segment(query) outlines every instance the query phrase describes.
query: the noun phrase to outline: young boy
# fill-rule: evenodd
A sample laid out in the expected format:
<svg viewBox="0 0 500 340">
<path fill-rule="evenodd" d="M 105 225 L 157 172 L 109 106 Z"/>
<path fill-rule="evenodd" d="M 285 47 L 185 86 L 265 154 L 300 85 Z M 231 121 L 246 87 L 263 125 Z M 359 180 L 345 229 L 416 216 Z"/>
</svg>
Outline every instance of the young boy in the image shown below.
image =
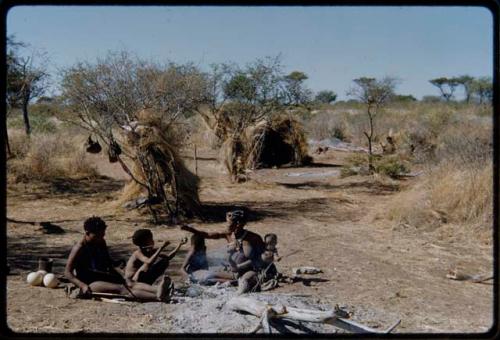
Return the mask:
<svg viewBox="0 0 500 340">
<path fill-rule="evenodd" d="M 164 278 L 158 287 L 145 284 L 131 286 L 127 285 L 125 279 L 113 268 L 112 261 L 109 254 L 106 242 L 104 238 L 107 225 L 100 217 L 93 216 L 84 221 L 84 229 L 85 233 L 82 239 L 74 245 L 68 258 L 65 270 L 65 277 L 80 289 L 80 293 L 77 297 L 86 298 L 91 298 L 93 292 L 98 293 L 111 293 L 123 295 L 129 295 L 140 300 L 156 300 L 168 302 L 170 298 L 168 294 L 171 281 L 168 277 Z"/>
<path fill-rule="evenodd" d="M 160 254 L 161 252 L 170 242 L 166 241 L 157 249 L 153 248 L 155 244 L 151 230 L 147 229 L 140 229 L 135 231 L 132 237 L 132 241 L 138 248 L 131 256 L 128 261 L 125 270 L 125 278 L 128 284 L 132 285 L 137 282 L 152 284 L 160 277 L 164 274 L 169 265 L 169 261 L 174 258 L 181 246 L 187 243 L 187 238 L 182 239 L 175 249 L 167 255 Z"/>
</svg>

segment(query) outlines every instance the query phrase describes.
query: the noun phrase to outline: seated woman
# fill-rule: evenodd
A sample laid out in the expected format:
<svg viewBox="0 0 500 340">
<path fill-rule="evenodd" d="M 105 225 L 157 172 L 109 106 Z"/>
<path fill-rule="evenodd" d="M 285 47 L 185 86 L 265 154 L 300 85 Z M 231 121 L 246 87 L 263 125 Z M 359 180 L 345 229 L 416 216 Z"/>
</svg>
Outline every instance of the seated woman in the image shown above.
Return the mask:
<svg viewBox="0 0 500 340">
<path fill-rule="evenodd" d="M 191 282 L 206 285 L 214 284 L 218 282 L 224 282 L 233 281 L 234 277 L 232 273 L 213 271 L 209 269 L 206 252 L 205 238 L 200 234 L 195 233 L 191 237 L 191 247 L 187 255 L 181 268 L 181 272 L 185 278 L 190 280 Z"/>
<path fill-rule="evenodd" d="M 65 277 L 71 282 L 80 288 L 80 292 L 79 297 L 86 298 L 92 297 L 92 292 L 101 293 L 111 293 L 123 295 L 129 295 L 140 300 L 154 300 L 166 302 L 170 301 L 169 290 L 171 282 L 168 277 L 164 278 L 158 287 L 153 286 L 142 283 L 140 285 L 128 286 L 123 278 L 113 266 L 104 237 L 107 226 L 105 222 L 100 218 L 95 216 L 87 219 L 84 223 L 84 229 L 85 233 L 83 238 L 73 246 L 65 268 Z"/>
<path fill-rule="evenodd" d="M 234 274 L 234 277 L 238 279 L 238 294 L 240 294 L 260 289 L 260 283 L 258 275 L 258 271 L 262 266 L 261 256 L 265 249 L 265 245 L 261 236 L 245 229 L 246 221 L 246 216 L 243 210 L 237 210 L 226 213 L 227 226 L 225 232 L 207 232 L 185 225 L 180 229 L 201 235 L 203 238 L 216 239 L 226 239 L 228 246 L 228 261 Z"/>
</svg>

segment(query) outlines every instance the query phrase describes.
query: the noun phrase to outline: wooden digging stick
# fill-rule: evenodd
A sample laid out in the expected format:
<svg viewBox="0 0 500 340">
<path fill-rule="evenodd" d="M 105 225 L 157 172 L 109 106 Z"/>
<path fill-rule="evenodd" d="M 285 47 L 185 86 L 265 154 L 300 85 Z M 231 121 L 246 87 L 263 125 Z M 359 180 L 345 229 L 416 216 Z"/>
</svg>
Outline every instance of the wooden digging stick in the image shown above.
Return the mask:
<svg viewBox="0 0 500 340">
<path fill-rule="evenodd" d="M 112 293 L 108 293 L 92 292 L 92 297 L 101 298 L 106 298 L 110 299 L 117 298 L 128 300 L 132 299 L 131 298 L 130 296 L 126 295 Z"/>
</svg>

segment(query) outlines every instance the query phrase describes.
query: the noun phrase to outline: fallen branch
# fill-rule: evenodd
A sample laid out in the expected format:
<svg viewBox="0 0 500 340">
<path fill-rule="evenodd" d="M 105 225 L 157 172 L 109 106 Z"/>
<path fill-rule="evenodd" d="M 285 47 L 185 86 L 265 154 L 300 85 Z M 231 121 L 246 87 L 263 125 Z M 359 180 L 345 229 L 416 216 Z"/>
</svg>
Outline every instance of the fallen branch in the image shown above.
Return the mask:
<svg viewBox="0 0 500 340">
<path fill-rule="evenodd" d="M 381 331 L 338 316 L 335 310 L 324 311 L 303 309 L 280 305 L 274 305 L 248 298 L 242 297 L 234 297 L 227 304 L 231 310 L 238 311 L 242 311 L 256 316 L 260 318 L 259 323 L 250 332 L 255 333 L 261 328 L 267 333 L 271 333 L 270 322 L 285 319 L 293 321 L 320 323 L 330 324 L 336 327 L 355 333 L 365 333 L 386 334 L 392 331 L 399 324 L 401 320 L 398 321 L 385 330 Z"/>
</svg>

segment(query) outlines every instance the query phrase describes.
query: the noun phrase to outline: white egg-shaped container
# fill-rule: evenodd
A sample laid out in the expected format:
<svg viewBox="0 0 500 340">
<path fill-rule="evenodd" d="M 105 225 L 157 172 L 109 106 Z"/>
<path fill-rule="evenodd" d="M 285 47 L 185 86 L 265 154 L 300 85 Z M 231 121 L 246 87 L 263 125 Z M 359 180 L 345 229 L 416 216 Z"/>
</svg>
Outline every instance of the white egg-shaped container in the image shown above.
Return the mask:
<svg viewBox="0 0 500 340">
<path fill-rule="evenodd" d="M 55 288 L 58 286 L 59 282 L 59 281 L 56 276 L 52 273 L 47 273 L 43 278 L 43 283 L 45 287 L 51 288 Z"/>
<path fill-rule="evenodd" d="M 33 286 L 39 286 L 41 285 L 43 280 L 43 275 L 40 273 L 36 272 L 32 272 L 28 274 L 27 279 L 28 284 L 32 285 Z"/>
<path fill-rule="evenodd" d="M 42 279 L 47 273 L 47 271 L 43 270 L 39 270 L 36 272 L 42 275 Z"/>
</svg>

